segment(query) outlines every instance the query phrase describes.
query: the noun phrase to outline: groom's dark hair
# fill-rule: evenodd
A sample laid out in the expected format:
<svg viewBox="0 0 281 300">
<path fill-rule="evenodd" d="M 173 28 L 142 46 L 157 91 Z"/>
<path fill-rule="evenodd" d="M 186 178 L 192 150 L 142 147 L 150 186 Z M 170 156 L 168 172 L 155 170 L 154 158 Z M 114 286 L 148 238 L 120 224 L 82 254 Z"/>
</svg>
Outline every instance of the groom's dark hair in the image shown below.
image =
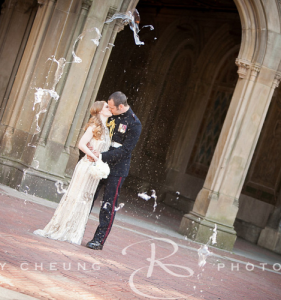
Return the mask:
<svg viewBox="0 0 281 300">
<path fill-rule="evenodd" d="M 122 105 L 126 106 L 128 105 L 127 100 L 127 98 L 125 94 L 120 91 L 118 91 L 114 93 L 109 96 L 108 100 L 113 100 L 115 106 L 118 108 L 120 104 L 124 104 Z"/>
</svg>

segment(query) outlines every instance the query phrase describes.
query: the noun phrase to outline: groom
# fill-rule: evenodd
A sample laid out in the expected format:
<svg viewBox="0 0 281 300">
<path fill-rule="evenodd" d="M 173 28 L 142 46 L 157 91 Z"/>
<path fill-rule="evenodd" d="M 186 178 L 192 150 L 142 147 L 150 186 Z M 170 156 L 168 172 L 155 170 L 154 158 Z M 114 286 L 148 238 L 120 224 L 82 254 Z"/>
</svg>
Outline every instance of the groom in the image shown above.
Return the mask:
<svg viewBox="0 0 281 300">
<path fill-rule="evenodd" d="M 109 98 L 108 105 L 112 115 L 108 120 L 107 125 L 109 127 L 111 140 L 111 145 L 108 151 L 101 154 L 97 152 L 93 152 L 97 156 L 101 155 L 102 161 L 108 163 L 110 170 L 108 178 L 101 180 L 97 188 L 93 202 L 97 199 L 100 190 L 104 185 L 104 194 L 99 216 L 99 225 L 92 240 L 87 243 L 86 247 L 96 250 L 102 250 L 104 244 L 113 224 L 119 194 L 122 185 L 129 172 L 131 157 L 131 153 L 135 147 L 141 133 L 142 126 L 141 123 L 128 104 L 126 95 L 120 91 L 112 94 Z"/>
</svg>

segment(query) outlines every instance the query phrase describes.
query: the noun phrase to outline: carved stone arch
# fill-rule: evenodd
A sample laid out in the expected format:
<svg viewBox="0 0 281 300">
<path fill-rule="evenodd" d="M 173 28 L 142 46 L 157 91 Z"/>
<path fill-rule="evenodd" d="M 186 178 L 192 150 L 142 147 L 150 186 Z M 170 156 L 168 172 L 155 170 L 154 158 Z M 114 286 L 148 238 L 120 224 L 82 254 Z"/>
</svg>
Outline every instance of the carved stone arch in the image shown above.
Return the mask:
<svg viewBox="0 0 281 300">
<path fill-rule="evenodd" d="M 239 54 L 237 58 L 244 61 L 244 62 L 249 64 L 253 59 L 258 63 L 262 64 L 262 58 L 264 54 L 266 45 L 265 41 L 267 33 L 264 29 L 266 28 L 266 21 L 262 6 L 259 1 L 234 0 L 238 10 L 240 17 L 242 28 L 242 40 Z M 258 44 L 256 43 L 258 39 Z"/>
<path fill-rule="evenodd" d="M 209 237 L 210 228 L 214 228 L 214 224 L 218 224 L 217 247 L 232 250 L 236 237 L 236 232 L 233 225 L 237 215 L 240 195 L 267 112 L 275 89 L 278 85 L 281 77 L 280 70 L 281 53 L 280 4 L 277 0 L 266 1 L 260 0 L 234 0 L 239 12 L 242 26 L 242 41 L 237 60 L 239 78 L 236 85 L 222 130 L 203 186 L 197 195 L 192 211 L 183 217 L 180 227 L 180 231 L 198 242 L 205 243 Z M 187 227 L 192 236 L 185 231 Z"/>
<path fill-rule="evenodd" d="M 280 5 L 277 0 L 274 0 L 267 4 L 260 0 L 258 1 L 234 0 L 240 16 L 242 27 L 242 41 L 240 51 L 237 59 L 237 63 L 240 68 L 242 63 L 248 69 L 251 64 L 264 65 L 270 68 L 277 69 L 276 64 L 276 60 L 280 55 L 276 53 L 281 50 L 276 48 L 276 43 L 272 42 L 276 33 L 280 33 Z"/>
</svg>

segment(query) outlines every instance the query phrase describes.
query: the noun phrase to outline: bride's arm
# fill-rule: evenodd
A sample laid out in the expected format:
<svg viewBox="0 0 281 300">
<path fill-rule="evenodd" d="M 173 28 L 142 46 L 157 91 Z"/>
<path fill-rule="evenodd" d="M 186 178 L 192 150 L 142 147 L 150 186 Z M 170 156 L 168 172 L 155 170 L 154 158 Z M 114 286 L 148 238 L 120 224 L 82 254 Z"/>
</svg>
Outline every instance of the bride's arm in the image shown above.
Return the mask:
<svg viewBox="0 0 281 300">
<path fill-rule="evenodd" d="M 86 131 L 83 135 L 79 142 L 78 146 L 81 151 L 82 151 L 89 156 L 91 156 L 94 160 L 95 161 L 99 160 L 98 159 L 87 146 L 88 142 L 93 138 L 93 128 L 90 126 L 89 126 Z"/>
</svg>

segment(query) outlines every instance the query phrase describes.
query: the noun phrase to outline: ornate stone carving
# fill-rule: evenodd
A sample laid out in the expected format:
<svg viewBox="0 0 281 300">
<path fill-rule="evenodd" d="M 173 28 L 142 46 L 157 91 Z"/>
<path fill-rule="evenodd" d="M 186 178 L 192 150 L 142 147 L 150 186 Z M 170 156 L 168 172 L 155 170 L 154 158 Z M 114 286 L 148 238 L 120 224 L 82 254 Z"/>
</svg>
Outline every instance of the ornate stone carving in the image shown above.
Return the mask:
<svg viewBox="0 0 281 300">
<path fill-rule="evenodd" d="M 109 19 L 116 13 L 116 9 L 112 7 L 110 7 L 108 11 L 107 18 L 105 19 Z"/>
<path fill-rule="evenodd" d="M 82 4 L 82 8 L 88 10 L 89 10 L 90 6 L 91 7 L 93 0 L 83 0 Z"/>
<path fill-rule="evenodd" d="M 238 67 L 237 73 L 239 74 L 239 78 L 243 79 L 244 78 L 246 77 L 248 70 L 250 67 L 250 63 L 248 61 L 237 58 L 235 62 Z"/>
<path fill-rule="evenodd" d="M 277 88 L 279 85 L 281 78 L 281 72 L 276 72 L 276 73 L 273 83 L 274 88 Z"/>
<path fill-rule="evenodd" d="M 260 71 L 261 67 L 259 64 L 252 64 L 251 69 L 251 75 L 252 79 L 255 79 Z"/>
</svg>

